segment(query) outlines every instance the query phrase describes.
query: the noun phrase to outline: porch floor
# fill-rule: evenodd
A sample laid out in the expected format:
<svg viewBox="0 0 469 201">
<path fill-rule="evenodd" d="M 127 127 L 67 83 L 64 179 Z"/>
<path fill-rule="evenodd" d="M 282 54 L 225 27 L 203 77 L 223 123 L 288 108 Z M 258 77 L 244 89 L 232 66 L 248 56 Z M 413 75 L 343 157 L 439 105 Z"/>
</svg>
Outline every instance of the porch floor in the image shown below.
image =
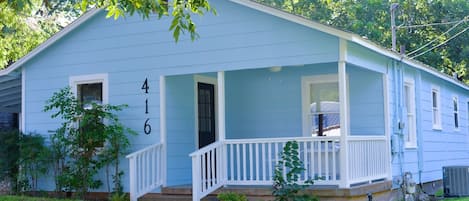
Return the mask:
<svg viewBox="0 0 469 201">
<path fill-rule="evenodd" d="M 366 184 L 352 187 L 348 189 L 342 189 L 335 186 L 330 186 L 316 185 L 306 190 L 310 193 L 319 197 L 321 201 L 340 201 L 363 200 L 367 200 L 367 194 L 371 192 L 374 201 L 389 201 L 392 195 L 391 190 L 392 185 L 391 181 L 381 181 L 370 184 Z M 265 201 L 275 200 L 273 199 L 271 186 L 230 186 L 222 187 L 203 199 L 205 201 L 215 201 L 218 194 L 224 192 L 234 192 L 246 195 L 249 200 L 258 201 L 260 200 Z M 191 194 L 192 196 L 192 186 L 188 184 L 186 185 L 172 186 L 163 188 L 161 193 L 150 193 L 140 198 L 139 201 L 192 201 Z"/>
</svg>

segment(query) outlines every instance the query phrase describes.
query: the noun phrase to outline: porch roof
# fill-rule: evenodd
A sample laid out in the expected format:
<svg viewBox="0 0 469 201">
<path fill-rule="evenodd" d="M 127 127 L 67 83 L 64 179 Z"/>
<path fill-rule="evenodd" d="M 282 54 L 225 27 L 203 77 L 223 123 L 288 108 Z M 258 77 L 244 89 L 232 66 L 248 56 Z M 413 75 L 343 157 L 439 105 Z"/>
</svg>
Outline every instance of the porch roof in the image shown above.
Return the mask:
<svg viewBox="0 0 469 201">
<path fill-rule="evenodd" d="M 0 112 L 14 113 L 18 113 L 21 112 L 21 83 L 21 74 L 17 73 L 11 73 L 4 75 L 0 75 Z"/>
</svg>

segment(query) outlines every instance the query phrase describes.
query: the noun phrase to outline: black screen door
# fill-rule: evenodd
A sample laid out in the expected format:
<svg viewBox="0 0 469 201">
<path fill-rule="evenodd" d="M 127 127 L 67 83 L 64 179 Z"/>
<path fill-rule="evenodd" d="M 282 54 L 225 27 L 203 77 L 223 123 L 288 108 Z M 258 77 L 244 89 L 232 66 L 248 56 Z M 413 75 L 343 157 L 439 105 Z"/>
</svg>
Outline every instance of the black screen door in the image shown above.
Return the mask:
<svg viewBox="0 0 469 201">
<path fill-rule="evenodd" d="M 199 144 L 198 142 L 199 149 L 212 143 L 216 141 L 215 126 L 215 110 L 214 85 L 210 84 L 202 83 L 198 83 L 198 134 L 199 132 L 198 138 Z"/>
</svg>

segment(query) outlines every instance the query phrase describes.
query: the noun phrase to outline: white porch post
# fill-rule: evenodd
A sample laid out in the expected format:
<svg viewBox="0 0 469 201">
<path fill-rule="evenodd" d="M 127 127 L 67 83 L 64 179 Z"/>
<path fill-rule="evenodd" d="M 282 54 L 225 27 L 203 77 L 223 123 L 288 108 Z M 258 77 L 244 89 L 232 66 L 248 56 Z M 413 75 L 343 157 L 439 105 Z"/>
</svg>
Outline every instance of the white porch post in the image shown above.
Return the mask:
<svg viewBox="0 0 469 201">
<path fill-rule="evenodd" d="M 348 112 L 347 101 L 348 103 L 346 72 L 347 47 L 347 42 L 343 39 L 340 39 L 339 44 L 339 50 L 338 73 L 339 96 L 340 108 L 340 141 L 341 145 L 340 152 L 340 174 L 341 182 L 339 186 L 342 188 L 349 188 L 349 178 L 348 171 L 349 167 L 348 158 L 348 132 L 349 128 L 348 121 Z"/>
<path fill-rule="evenodd" d="M 165 186 L 167 181 L 166 174 L 167 165 L 166 164 L 166 156 L 167 158 L 166 150 L 167 146 L 166 145 L 166 134 L 167 136 L 166 129 L 166 85 L 165 76 L 160 76 L 159 80 L 160 94 L 159 93 L 160 101 L 160 143 L 162 144 L 161 157 L 161 171 L 160 169 L 161 175 L 162 185 Z"/>
<path fill-rule="evenodd" d="M 224 71 L 219 71 L 217 74 L 217 85 L 218 115 L 218 132 L 219 140 L 220 142 L 224 142 L 226 138 L 225 121 L 225 82 Z M 225 145 L 222 146 L 221 155 L 222 160 L 221 163 L 221 175 L 222 179 L 220 180 L 224 183 L 226 180 L 227 171 L 226 164 L 227 166 L 226 149 Z"/>
</svg>

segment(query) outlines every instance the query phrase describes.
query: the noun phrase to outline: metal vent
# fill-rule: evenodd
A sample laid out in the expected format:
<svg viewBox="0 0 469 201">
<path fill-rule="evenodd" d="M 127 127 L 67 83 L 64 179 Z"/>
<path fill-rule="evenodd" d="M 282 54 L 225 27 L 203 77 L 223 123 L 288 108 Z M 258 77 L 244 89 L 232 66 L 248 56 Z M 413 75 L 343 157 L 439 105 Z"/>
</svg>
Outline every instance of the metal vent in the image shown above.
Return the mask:
<svg viewBox="0 0 469 201">
<path fill-rule="evenodd" d="M 452 197 L 469 196 L 469 166 L 446 166 L 448 167 L 443 167 L 443 181 L 444 193 L 445 197 Z"/>
</svg>

